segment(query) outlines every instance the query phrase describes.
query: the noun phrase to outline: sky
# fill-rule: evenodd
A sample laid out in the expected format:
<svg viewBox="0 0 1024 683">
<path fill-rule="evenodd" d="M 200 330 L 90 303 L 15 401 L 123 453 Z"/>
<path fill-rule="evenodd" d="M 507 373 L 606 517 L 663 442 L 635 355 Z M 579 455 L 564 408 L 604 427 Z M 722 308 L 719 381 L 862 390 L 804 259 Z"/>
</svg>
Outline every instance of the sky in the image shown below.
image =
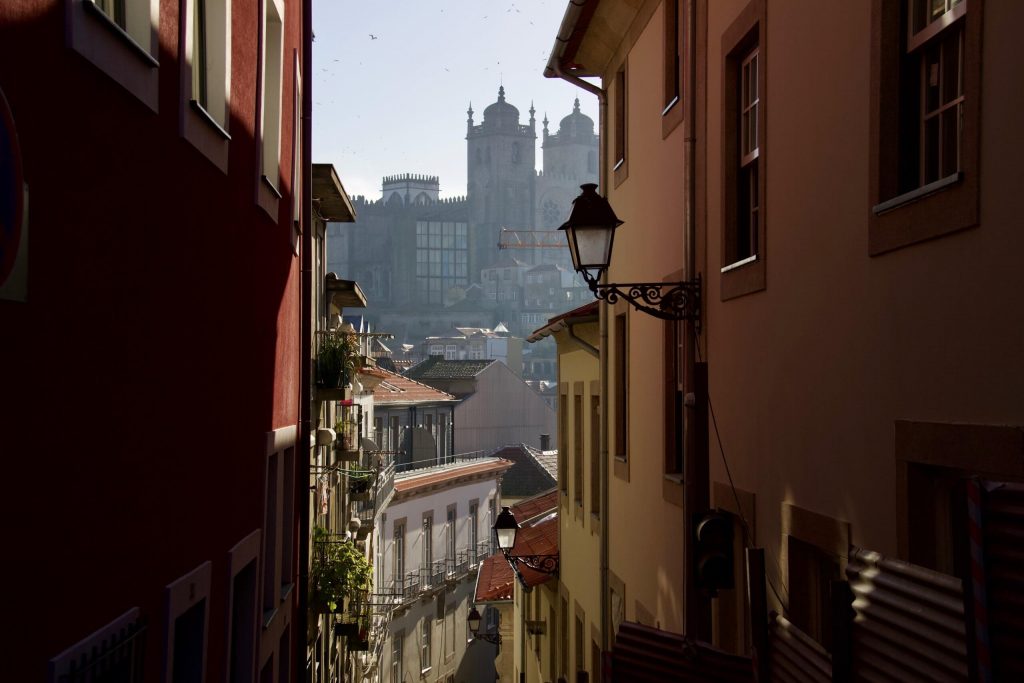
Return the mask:
<svg viewBox="0 0 1024 683">
<path fill-rule="evenodd" d="M 597 98 L 560 79 L 547 79 L 542 75 L 569 0 L 320 0 L 314 3 L 313 110 L 313 162 L 334 164 L 348 194 L 379 198 L 383 175 L 411 173 L 439 176 L 442 198 L 466 194 L 466 110 L 471 101 L 476 125 L 482 121 L 484 107 L 496 101 L 499 85 L 504 85 L 507 101 L 520 109 L 520 123 L 527 124 L 531 99 L 537 111 L 538 167 L 541 163 L 540 141 L 544 114 L 551 120 L 550 133 L 557 132 L 558 122 L 572 110 L 574 98 L 579 97 L 583 113 L 597 121 Z"/>
</svg>

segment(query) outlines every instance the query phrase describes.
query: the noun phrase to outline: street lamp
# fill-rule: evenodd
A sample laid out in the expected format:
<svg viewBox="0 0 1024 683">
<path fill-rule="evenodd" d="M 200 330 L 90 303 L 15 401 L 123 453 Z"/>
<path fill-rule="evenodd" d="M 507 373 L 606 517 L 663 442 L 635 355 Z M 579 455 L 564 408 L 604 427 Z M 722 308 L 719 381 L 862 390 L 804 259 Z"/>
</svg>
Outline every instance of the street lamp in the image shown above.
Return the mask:
<svg viewBox="0 0 1024 683">
<path fill-rule="evenodd" d="M 614 233 L 623 222 L 615 214 L 607 200 L 596 193 L 597 184 L 589 183 L 581 185 L 582 193 L 574 200 L 569 219 L 558 229 L 565 231 L 575 271 L 579 272 L 597 298 L 614 304 L 622 297 L 637 309 L 666 320 L 690 320 L 699 324 L 700 308 L 700 278 L 689 281 L 661 283 L 633 283 L 601 284 L 600 278 L 610 265 Z"/>
<path fill-rule="evenodd" d="M 478 640 L 482 640 L 493 644 L 500 645 L 501 641 L 501 637 L 500 633 L 479 633 L 480 626 L 482 621 L 480 613 L 474 606 L 470 611 L 467 620 L 468 625 L 474 639 Z"/>
<path fill-rule="evenodd" d="M 512 552 L 520 526 L 508 506 L 503 506 L 502 511 L 498 516 L 493 526 L 497 538 L 498 546 L 507 561 L 525 587 L 525 582 L 520 572 L 518 565 L 522 564 L 539 573 L 550 575 L 558 574 L 559 562 L 559 556 L 555 554 L 513 555 Z"/>
</svg>

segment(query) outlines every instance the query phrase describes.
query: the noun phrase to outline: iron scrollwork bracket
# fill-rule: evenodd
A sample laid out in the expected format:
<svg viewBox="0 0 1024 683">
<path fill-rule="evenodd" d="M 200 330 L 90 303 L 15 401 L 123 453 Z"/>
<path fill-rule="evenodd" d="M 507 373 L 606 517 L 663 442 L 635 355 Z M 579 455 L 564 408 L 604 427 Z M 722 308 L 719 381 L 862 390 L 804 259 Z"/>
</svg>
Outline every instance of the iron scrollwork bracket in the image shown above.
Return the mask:
<svg viewBox="0 0 1024 683">
<path fill-rule="evenodd" d="M 555 554 L 539 555 L 509 556 L 509 561 L 514 564 L 521 564 L 535 571 L 549 575 L 554 575 L 558 573 L 559 565 L 559 557 L 556 553 Z"/>
<path fill-rule="evenodd" d="M 584 270 L 582 275 L 596 298 L 615 305 L 621 297 L 636 308 L 660 319 L 678 321 L 693 321 L 699 328 L 701 308 L 701 282 L 699 274 L 694 280 L 662 283 L 617 283 L 601 284 L 597 278 Z"/>
</svg>

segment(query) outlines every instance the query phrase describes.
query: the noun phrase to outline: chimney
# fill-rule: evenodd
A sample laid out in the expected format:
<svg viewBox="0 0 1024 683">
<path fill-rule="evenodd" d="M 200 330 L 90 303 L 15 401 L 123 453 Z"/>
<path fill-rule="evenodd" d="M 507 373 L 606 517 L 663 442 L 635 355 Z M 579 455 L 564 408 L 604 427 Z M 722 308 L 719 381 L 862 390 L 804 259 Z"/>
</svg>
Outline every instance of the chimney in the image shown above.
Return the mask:
<svg viewBox="0 0 1024 683">
<path fill-rule="evenodd" d="M 546 451 L 550 450 L 550 434 L 540 434 L 540 448 L 542 451 Z"/>
</svg>

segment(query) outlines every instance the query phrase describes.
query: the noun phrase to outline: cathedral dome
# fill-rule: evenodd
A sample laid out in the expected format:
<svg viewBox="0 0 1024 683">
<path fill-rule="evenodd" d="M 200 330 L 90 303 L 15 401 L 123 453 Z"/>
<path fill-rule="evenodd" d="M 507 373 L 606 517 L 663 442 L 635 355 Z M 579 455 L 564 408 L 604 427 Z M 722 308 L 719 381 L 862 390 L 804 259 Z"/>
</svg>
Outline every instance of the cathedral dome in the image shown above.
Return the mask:
<svg viewBox="0 0 1024 683">
<path fill-rule="evenodd" d="M 508 125 L 515 126 L 519 124 L 519 110 L 514 106 L 506 102 L 504 89 L 501 85 L 498 92 L 498 100 L 484 109 L 484 124 L 503 126 Z"/>
<path fill-rule="evenodd" d="M 574 104 L 573 112 L 562 119 L 559 125 L 558 137 L 567 139 L 580 137 L 588 139 L 594 135 L 594 123 L 592 119 L 580 111 L 580 103 L 578 98 L 576 98 Z"/>
</svg>

